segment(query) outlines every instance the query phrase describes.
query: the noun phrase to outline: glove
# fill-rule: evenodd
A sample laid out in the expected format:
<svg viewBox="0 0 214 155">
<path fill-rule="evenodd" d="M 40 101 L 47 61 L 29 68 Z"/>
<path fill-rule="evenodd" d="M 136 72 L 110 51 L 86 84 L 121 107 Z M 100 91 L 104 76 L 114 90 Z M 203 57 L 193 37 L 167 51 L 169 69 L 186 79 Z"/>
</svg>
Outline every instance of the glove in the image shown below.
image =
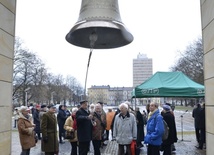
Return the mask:
<svg viewBox="0 0 214 155">
<path fill-rule="evenodd" d="M 44 143 L 47 143 L 48 141 L 48 137 L 46 136 L 42 138 Z"/>
</svg>

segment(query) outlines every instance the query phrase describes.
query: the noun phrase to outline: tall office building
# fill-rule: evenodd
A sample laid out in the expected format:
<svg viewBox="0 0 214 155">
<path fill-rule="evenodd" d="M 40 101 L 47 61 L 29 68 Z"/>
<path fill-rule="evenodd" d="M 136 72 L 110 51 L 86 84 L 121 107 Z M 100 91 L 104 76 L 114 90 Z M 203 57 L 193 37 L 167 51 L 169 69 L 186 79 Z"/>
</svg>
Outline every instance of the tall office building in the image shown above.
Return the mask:
<svg viewBox="0 0 214 155">
<path fill-rule="evenodd" d="M 133 87 L 135 87 L 139 85 L 145 81 L 150 77 L 153 75 L 153 66 L 152 59 L 147 57 L 147 55 L 145 54 L 141 54 L 139 53 L 137 57 L 137 59 L 133 59 Z"/>
</svg>

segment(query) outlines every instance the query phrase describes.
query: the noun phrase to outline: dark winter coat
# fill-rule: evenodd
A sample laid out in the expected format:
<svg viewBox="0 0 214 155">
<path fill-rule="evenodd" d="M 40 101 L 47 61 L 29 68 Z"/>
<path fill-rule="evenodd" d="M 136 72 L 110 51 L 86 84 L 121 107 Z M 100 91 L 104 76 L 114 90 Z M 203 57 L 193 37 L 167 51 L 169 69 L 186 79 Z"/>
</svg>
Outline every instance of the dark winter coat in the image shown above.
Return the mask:
<svg viewBox="0 0 214 155">
<path fill-rule="evenodd" d="M 20 113 L 19 115 L 20 117 L 18 118 L 18 122 L 17 126 L 18 126 L 19 135 L 21 146 L 24 149 L 30 149 L 30 148 L 35 146 L 36 145 L 35 142 L 35 132 L 32 130 L 34 130 L 34 126 L 30 120 L 25 117 Z"/>
<path fill-rule="evenodd" d="M 35 127 L 34 131 L 38 133 L 40 132 L 40 121 L 39 114 L 39 110 L 35 109 L 37 110 L 34 110 L 33 117 L 33 121 L 36 126 Z"/>
<path fill-rule="evenodd" d="M 47 142 L 42 141 L 42 151 L 47 152 L 58 152 L 59 150 L 59 145 L 57 135 L 57 122 L 55 114 L 52 114 L 51 112 L 47 112 L 43 114 L 41 126 L 42 138 L 47 137 Z"/>
<path fill-rule="evenodd" d="M 141 143 L 139 142 L 144 141 L 144 135 L 145 137 L 144 132 L 144 120 L 143 116 L 140 111 L 138 111 L 136 112 L 137 126 L 137 142 Z"/>
<path fill-rule="evenodd" d="M 89 113 L 90 112 L 88 112 L 82 108 L 80 108 L 76 113 L 77 129 L 78 141 L 81 142 L 87 142 L 92 140 L 92 124 L 90 119 L 88 119 Z"/>
<path fill-rule="evenodd" d="M 199 113 L 200 119 L 199 128 L 201 129 L 205 129 L 205 108 L 201 108 L 200 115 Z"/>
<path fill-rule="evenodd" d="M 70 116 L 71 116 L 71 112 L 69 110 L 65 110 L 65 111 L 67 118 Z"/>
<path fill-rule="evenodd" d="M 64 110 L 60 109 L 58 112 L 57 116 L 58 126 L 59 124 L 59 129 L 60 131 L 64 131 L 64 125 L 67 118 L 66 112 Z"/>
<path fill-rule="evenodd" d="M 177 142 L 177 132 L 176 128 L 175 119 L 174 115 L 169 111 L 165 112 L 162 113 L 163 118 L 167 124 L 169 128 L 169 134 L 167 139 L 163 141 L 163 145 L 167 145 L 172 144 L 175 142 Z"/>
<path fill-rule="evenodd" d="M 200 116 L 201 106 L 198 104 L 196 108 L 193 109 L 192 116 L 194 118 L 194 122 L 195 128 L 200 128 Z"/>
</svg>

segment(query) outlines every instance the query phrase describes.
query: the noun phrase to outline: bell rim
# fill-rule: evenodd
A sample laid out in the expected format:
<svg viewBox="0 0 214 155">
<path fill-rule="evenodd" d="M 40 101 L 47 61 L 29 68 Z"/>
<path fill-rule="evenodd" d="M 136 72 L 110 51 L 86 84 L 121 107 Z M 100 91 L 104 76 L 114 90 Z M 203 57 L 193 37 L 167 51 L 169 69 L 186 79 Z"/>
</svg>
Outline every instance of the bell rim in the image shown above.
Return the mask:
<svg viewBox="0 0 214 155">
<path fill-rule="evenodd" d="M 115 32 L 119 34 L 123 37 L 122 41 L 117 41 L 118 45 L 112 41 L 106 41 L 110 43 L 109 44 L 105 46 L 103 42 L 103 46 L 101 42 L 100 45 L 96 45 L 92 48 L 95 49 L 108 49 L 121 47 L 129 44 L 133 41 L 134 37 L 133 36 L 125 26 L 123 23 L 116 21 L 95 20 L 94 21 L 90 20 L 90 21 L 85 20 L 83 21 L 77 22 L 71 29 L 67 35 L 66 36 L 66 41 L 76 46 L 77 46 L 85 48 L 91 48 L 89 43 L 83 43 L 81 44 L 73 38 L 75 35 L 74 33 L 77 31 L 83 31 L 95 29 L 95 31 L 99 29 L 103 29 L 107 31 L 109 32 L 107 33 L 112 33 Z M 115 36 L 115 34 L 112 34 L 112 36 Z M 84 39 L 86 38 L 81 38 L 81 40 Z M 111 39 L 115 39 L 109 37 Z M 107 35 L 109 36 L 111 34 Z M 99 36 L 98 37 L 99 39 Z"/>
</svg>

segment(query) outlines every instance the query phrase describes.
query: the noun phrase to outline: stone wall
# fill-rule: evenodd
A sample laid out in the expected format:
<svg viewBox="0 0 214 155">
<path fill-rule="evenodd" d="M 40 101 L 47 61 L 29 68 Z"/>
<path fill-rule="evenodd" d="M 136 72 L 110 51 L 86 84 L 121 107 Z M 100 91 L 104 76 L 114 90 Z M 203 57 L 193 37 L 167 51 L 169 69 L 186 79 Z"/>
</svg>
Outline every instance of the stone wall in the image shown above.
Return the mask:
<svg viewBox="0 0 214 155">
<path fill-rule="evenodd" d="M 206 137 L 207 155 L 213 155 L 214 149 L 213 145 L 214 143 L 214 120 L 213 122 L 214 114 L 214 94 L 213 96 L 214 90 L 214 9 L 213 11 L 214 5 L 214 1 L 212 0 L 201 0 L 201 14 L 202 30 L 202 34 L 204 53 L 204 68 L 205 86 L 205 90 L 206 120 Z"/>
<path fill-rule="evenodd" d="M 0 0 L 0 120 L 1 118 L 0 125 L 0 154 L 5 155 L 10 155 L 11 153 L 11 118 L 12 110 L 11 106 L 12 100 L 11 95 L 12 97 L 12 79 L 13 67 L 14 47 L 15 25 L 16 4 L 16 0 Z"/>
</svg>

